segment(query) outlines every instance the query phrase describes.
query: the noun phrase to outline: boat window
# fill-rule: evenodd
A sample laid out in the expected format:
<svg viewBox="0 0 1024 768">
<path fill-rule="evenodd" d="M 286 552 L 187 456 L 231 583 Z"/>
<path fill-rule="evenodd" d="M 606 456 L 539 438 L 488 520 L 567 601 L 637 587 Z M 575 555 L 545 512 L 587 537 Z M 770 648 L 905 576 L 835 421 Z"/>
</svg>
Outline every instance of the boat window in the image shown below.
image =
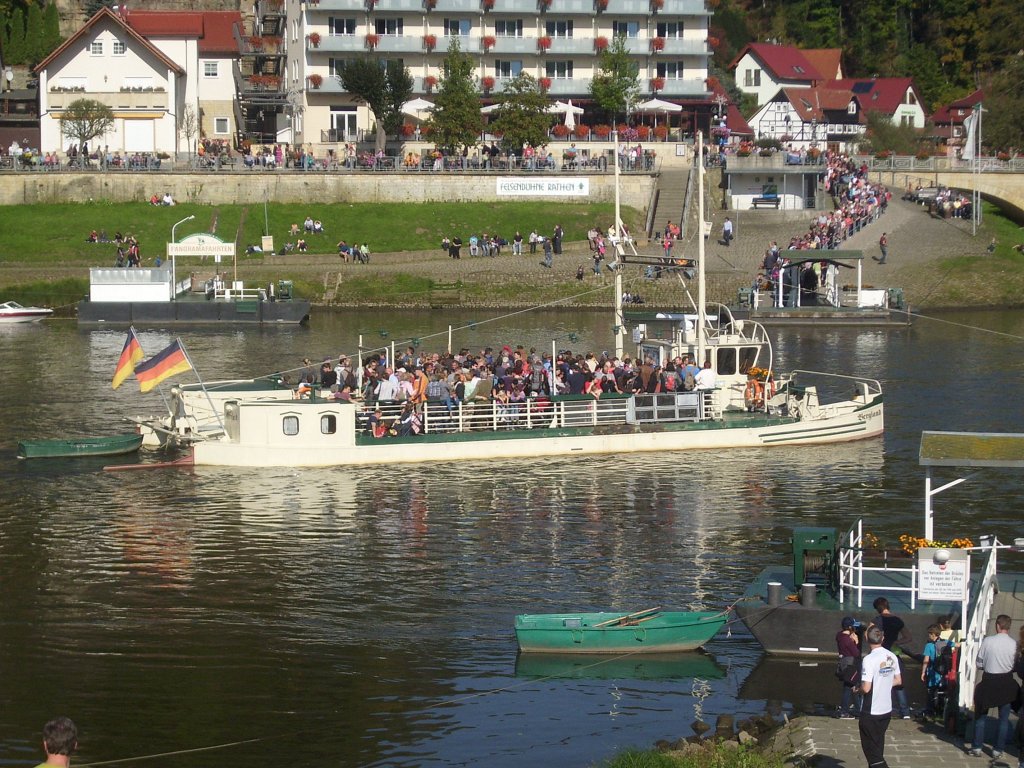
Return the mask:
<svg viewBox="0 0 1024 768">
<path fill-rule="evenodd" d="M 337 430 L 337 420 L 335 415 L 331 414 L 326 414 L 321 416 L 320 422 L 321 434 L 335 434 Z"/>
<path fill-rule="evenodd" d="M 717 349 L 717 373 L 720 375 L 734 375 L 737 371 L 737 350 L 734 348 L 725 347 Z"/>
<path fill-rule="evenodd" d="M 740 351 L 740 372 L 745 373 L 756 364 L 758 349 L 757 347 L 743 347 Z"/>
<path fill-rule="evenodd" d="M 299 432 L 299 421 L 297 416 L 286 416 L 283 418 L 282 425 L 284 434 L 290 436 L 296 436 Z"/>
</svg>

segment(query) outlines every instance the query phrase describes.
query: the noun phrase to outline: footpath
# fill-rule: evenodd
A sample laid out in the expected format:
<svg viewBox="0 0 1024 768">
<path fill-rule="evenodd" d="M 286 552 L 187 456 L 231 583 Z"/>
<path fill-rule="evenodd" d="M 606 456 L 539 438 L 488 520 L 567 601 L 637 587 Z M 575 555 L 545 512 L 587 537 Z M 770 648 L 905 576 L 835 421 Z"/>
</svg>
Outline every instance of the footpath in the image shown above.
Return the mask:
<svg viewBox="0 0 1024 768">
<path fill-rule="evenodd" d="M 1008 744 L 1008 750 L 999 761 L 993 761 L 988 746 L 983 757 L 970 757 L 964 749 L 962 740 L 947 733 L 937 724 L 907 720 L 893 719 L 886 735 L 885 757 L 890 768 L 979 768 L 1008 766 L 1016 768 L 1018 761 L 1016 745 Z M 866 764 L 859 740 L 858 723 L 856 719 L 843 720 L 825 716 L 802 716 L 794 719 L 776 734 L 773 746 L 775 752 L 804 758 L 817 768 L 863 768 Z M 989 718 L 988 745 L 995 734 L 995 718 Z"/>
</svg>

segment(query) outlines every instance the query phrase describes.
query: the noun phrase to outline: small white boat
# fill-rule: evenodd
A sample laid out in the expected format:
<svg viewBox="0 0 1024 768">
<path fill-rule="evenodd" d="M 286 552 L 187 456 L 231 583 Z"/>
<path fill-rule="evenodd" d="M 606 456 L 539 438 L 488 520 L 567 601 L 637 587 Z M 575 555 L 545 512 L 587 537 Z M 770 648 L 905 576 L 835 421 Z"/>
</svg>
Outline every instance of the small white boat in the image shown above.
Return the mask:
<svg viewBox="0 0 1024 768">
<path fill-rule="evenodd" d="M 35 322 L 52 314 L 53 310 L 48 308 L 32 307 L 25 307 L 14 301 L 10 301 L 0 304 L 0 323 L 5 324 Z"/>
</svg>

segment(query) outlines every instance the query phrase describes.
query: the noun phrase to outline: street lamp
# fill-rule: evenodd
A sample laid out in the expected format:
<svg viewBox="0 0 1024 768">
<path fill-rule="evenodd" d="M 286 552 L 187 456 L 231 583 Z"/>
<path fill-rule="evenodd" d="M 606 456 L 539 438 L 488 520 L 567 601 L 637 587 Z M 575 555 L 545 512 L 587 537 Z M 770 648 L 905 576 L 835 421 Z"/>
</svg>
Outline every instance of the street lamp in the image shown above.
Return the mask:
<svg viewBox="0 0 1024 768">
<path fill-rule="evenodd" d="M 176 255 L 169 246 L 171 264 L 172 280 L 172 299 L 176 298 L 177 291 L 176 288 Z M 196 218 L 193 214 L 177 222 L 172 226 L 171 239 L 171 246 L 176 242 L 176 228 L 181 224 Z"/>
<path fill-rule="evenodd" d="M 4 72 L 4 76 L 6 83 L 6 90 L 4 108 L 4 113 L 9 113 L 9 103 L 10 93 L 12 89 L 12 82 L 14 78 L 14 73 L 11 67 L 7 67 Z"/>
</svg>

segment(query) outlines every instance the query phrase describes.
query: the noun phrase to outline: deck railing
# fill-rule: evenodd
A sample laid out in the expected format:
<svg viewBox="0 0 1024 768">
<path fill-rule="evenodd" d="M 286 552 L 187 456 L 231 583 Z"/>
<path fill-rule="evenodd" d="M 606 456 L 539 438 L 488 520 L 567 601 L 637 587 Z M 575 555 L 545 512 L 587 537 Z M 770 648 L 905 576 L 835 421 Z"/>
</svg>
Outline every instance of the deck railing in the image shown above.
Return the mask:
<svg viewBox="0 0 1024 768">
<path fill-rule="evenodd" d="M 448 404 L 440 401 L 428 401 L 417 415 L 419 433 L 433 434 L 522 429 L 558 429 L 641 423 L 700 421 L 713 417 L 713 390 L 708 391 L 633 395 L 624 394 L 605 394 L 598 398 L 588 395 L 569 395 L 552 398 L 532 398 L 519 402 L 505 402 L 497 400 Z M 360 414 L 359 431 L 365 431 L 366 419 L 375 407 L 380 407 L 383 421 L 401 435 L 402 404 L 368 404 Z"/>
<path fill-rule="evenodd" d="M 994 541 L 989 551 L 981 575 L 971 596 L 969 619 L 967 629 L 959 658 L 959 677 L 960 683 L 958 703 L 963 710 L 973 708 L 973 696 L 978 677 L 977 658 L 981 643 L 985 636 L 993 602 L 998 589 L 997 582 L 997 553 L 999 545 L 998 541 Z"/>
</svg>

